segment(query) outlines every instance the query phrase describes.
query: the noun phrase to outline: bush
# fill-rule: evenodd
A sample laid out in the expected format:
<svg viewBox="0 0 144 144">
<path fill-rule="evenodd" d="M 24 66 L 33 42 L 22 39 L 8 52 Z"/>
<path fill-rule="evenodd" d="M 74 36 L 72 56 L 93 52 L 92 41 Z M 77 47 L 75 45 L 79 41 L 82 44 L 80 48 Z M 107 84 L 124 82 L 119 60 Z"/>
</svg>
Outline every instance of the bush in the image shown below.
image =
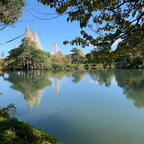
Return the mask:
<svg viewBox="0 0 144 144">
<path fill-rule="evenodd" d="M 60 142 L 56 141 L 56 139 L 52 136 L 51 136 L 44 132 L 40 130 L 33 127 L 27 123 L 22 122 L 18 121 L 16 118 L 10 118 L 9 114 L 4 109 L 0 109 L 0 143 L 3 144 L 60 144 Z"/>
</svg>

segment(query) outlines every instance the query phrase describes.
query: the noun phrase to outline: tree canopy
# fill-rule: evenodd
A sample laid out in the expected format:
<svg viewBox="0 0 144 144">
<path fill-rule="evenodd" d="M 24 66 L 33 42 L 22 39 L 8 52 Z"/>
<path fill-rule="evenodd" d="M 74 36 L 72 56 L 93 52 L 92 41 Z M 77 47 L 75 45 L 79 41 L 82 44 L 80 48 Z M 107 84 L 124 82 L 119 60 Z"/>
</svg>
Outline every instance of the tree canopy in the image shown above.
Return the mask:
<svg viewBox="0 0 144 144">
<path fill-rule="evenodd" d="M 24 38 L 22 41 L 22 43 L 18 48 L 12 49 L 9 53 L 8 60 L 13 59 L 14 59 L 14 62 L 9 64 L 9 68 L 10 67 L 18 69 L 43 69 L 43 68 L 45 69 L 50 68 L 49 61 L 50 53 L 42 51 L 43 50 L 38 49 L 35 45 L 35 43 L 28 38 Z"/>
<path fill-rule="evenodd" d="M 56 12 L 61 15 L 66 14 L 68 15 L 67 20 L 71 22 L 76 21 L 80 22 L 80 27 L 82 28 L 81 33 L 82 37 L 77 37 L 73 40 L 69 43 L 73 44 L 82 45 L 82 48 L 83 47 L 91 45 L 96 46 L 105 46 L 105 48 L 109 48 L 116 40 L 120 38 L 123 39 L 124 36 L 128 36 L 136 30 L 140 31 L 141 29 L 140 25 L 143 25 L 144 19 L 144 1 L 142 0 L 88 0 L 50 0 L 52 1 L 46 0 L 37 0 L 40 2 L 52 8 L 55 8 Z M 93 31 L 93 35 L 91 32 L 89 33 L 86 32 L 87 30 L 83 28 L 88 28 Z M 66 44 L 70 42 L 69 41 L 65 41 L 64 43 Z"/>
<path fill-rule="evenodd" d="M 78 64 L 83 63 L 86 61 L 85 56 L 82 55 L 80 49 L 74 48 L 70 51 L 72 52 L 71 56 L 72 60 L 72 63 Z"/>
<path fill-rule="evenodd" d="M 6 26 L 11 25 L 13 25 L 22 14 L 24 5 L 25 5 L 24 0 L 0 0 L 0 30 L 3 30 Z"/>
</svg>

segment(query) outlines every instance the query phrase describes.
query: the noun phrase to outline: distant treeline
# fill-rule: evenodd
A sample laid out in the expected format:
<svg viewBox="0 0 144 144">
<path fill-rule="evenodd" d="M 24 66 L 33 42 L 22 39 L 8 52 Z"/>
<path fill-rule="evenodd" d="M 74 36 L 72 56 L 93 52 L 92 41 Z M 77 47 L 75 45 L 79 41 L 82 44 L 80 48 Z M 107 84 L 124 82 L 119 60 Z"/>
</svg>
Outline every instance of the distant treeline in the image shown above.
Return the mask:
<svg viewBox="0 0 144 144">
<path fill-rule="evenodd" d="M 17 48 L 15 48 L 10 51 L 9 52 L 9 56 L 0 59 L 0 69 L 21 70 L 40 69 L 61 70 L 87 69 L 93 69 L 124 68 L 128 68 L 143 69 L 144 67 L 144 31 L 140 31 L 142 32 L 136 32 L 131 34 L 131 36 L 120 41 L 117 46 L 116 50 L 112 51 L 111 50 L 101 46 L 101 47 L 94 48 L 91 52 L 85 55 L 80 49 L 74 48 L 71 50 L 71 54 L 65 55 L 63 55 L 61 51 L 56 52 L 53 56 L 48 52 L 38 49 L 35 45 L 35 43 L 28 38 L 25 37 L 22 41 L 21 45 Z"/>
</svg>

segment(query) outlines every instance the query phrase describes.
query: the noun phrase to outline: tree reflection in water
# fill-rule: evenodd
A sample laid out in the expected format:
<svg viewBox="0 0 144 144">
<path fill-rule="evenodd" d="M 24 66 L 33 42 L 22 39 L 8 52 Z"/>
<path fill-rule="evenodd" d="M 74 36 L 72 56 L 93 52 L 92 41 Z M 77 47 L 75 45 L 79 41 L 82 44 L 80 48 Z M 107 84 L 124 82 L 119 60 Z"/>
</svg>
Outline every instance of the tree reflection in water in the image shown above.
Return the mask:
<svg viewBox="0 0 144 144">
<path fill-rule="evenodd" d="M 4 80 L 6 80 L 12 83 L 12 84 L 11 88 L 22 93 L 24 95 L 24 99 L 27 101 L 30 112 L 34 104 L 38 107 L 40 103 L 43 93 L 43 89 L 48 86 L 52 85 L 57 96 L 63 84 L 64 77 L 68 77 L 71 78 L 72 76 L 72 82 L 75 83 L 82 82 L 83 78 L 84 78 L 86 73 L 89 73 L 91 79 L 95 81 L 100 85 L 104 84 L 107 88 L 108 87 L 110 86 L 113 80 L 114 77 L 116 79 L 117 85 L 123 89 L 123 93 L 125 94 L 128 99 L 132 99 L 134 101 L 134 105 L 137 107 L 144 107 L 144 70 L 108 70 L 102 71 L 96 70 L 92 70 L 88 72 L 84 71 L 65 72 L 65 71 L 54 72 L 46 71 L 29 71 L 13 72 L 9 72 L 8 74 L 8 78 L 4 78 Z"/>
<path fill-rule="evenodd" d="M 123 87 L 123 92 L 127 97 L 128 99 L 132 99 L 134 101 L 134 105 L 139 108 L 144 107 L 144 70 L 119 70 L 115 71 L 115 74 L 116 80 L 118 84 L 122 89 Z"/>
<path fill-rule="evenodd" d="M 63 78 L 65 77 L 63 76 L 70 77 L 71 77 L 72 73 L 72 72 L 59 71 L 57 72 L 52 72 L 50 76 L 50 80 L 52 84 L 52 86 L 54 90 L 56 95 L 58 95 L 59 92 L 64 82 Z"/>
<path fill-rule="evenodd" d="M 126 70 L 120 69 L 122 70 L 114 70 L 98 71 L 99 70 L 94 71 L 90 71 L 89 73 L 92 79 L 97 82 L 97 83 L 101 85 L 101 84 L 105 84 L 106 87 L 110 86 L 112 81 L 112 78 L 115 77 L 115 79 L 119 87 L 121 87 L 123 89 L 123 93 L 125 94 L 128 99 L 132 99 L 134 101 L 134 105 L 139 108 L 144 107 L 144 70 Z"/>
<path fill-rule="evenodd" d="M 75 83 L 80 82 L 78 81 L 83 81 L 84 78 L 86 73 L 85 71 L 76 71 L 72 73 L 72 77 L 73 77 L 72 81 Z"/>
<path fill-rule="evenodd" d="M 49 72 L 35 71 L 22 71 L 20 72 L 12 72 L 8 73 L 9 75 L 9 77 L 4 79 L 6 80 L 12 83 L 12 84 L 11 88 L 17 91 L 22 93 L 24 95 L 24 99 L 27 101 L 30 112 L 32 108 L 35 103 L 37 107 L 39 106 L 43 92 L 43 88 L 45 88 L 47 86 L 51 85 L 51 82 L 48 80 Z"/>
<path fill-rule="evenodd" d="M 31 111 L 33 107 L 34 103 L 38 109 L 40 102 L 43 95 L 43 89 L 48 86 L 52 85 L 55 91 L 56 95 L 57 95 L 60 89 L 62 84 L 62 80 L 64 76 L 69 77 L 71 77 L 72 73 L 73 72 L 60 72 L 42 71 L 24 71 L 16 72 L 18 71 L 8 72 L 8 78 L 4 78 L 4 80 L 8 81 L 13 84 L 12 85 L 11 88 L 23 94 L 26 101 L 28 105 L 29 110 Z"/>
<path fill-rule="evenodd" d="M 111 70 L 91 70 L 90 72 L 89 70 L 90 77 L 91 75 L 92 80 L 96 81 L 99 85 L 105 84 L 106 87 L 109 87 L 111 84 L 112 79 L 114 76 L 114 72 Z"/>
</svg>

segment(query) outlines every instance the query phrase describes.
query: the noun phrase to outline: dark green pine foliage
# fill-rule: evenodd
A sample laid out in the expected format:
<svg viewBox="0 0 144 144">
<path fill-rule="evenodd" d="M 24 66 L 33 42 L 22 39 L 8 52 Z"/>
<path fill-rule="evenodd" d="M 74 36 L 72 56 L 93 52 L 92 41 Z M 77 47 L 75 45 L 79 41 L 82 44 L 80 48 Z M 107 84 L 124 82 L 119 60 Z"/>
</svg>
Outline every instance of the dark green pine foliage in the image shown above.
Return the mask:
<svg viewBox="0 0 144 144">
<path fill-rule="evenodd" d="M 11 63 L 8 66 L 8 68 L 13 69 L 20 69 L 24 70 L 35 69 L 51 69 L 49 58 L 50 57 L 50 53 L 43 51 L 39 49 L 35 46 L 35 43 L 28 38 L 24 38 L 22 41 L 22 43 L 18 48 L 12 49 L 9 53 L 8 60 L 14 59 L 13 60 L 15 61 Z"/>
</svg>

